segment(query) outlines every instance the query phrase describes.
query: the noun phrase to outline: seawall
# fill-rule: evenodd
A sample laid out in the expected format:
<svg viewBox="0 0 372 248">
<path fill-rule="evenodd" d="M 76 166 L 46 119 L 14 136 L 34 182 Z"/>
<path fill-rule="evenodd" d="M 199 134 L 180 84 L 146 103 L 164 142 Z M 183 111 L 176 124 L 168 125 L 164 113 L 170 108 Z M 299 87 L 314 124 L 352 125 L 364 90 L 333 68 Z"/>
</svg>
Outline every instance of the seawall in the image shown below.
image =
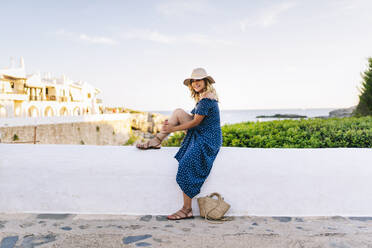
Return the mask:
<svg viewBox="0 0 372 248">
<path fill-rule="evenodd" d="M 64 213 L 127 214 L 169 214 L 180 208 L 183 203 L 182 193 L 176 181 L 178 163 L 173 157 L 177 151 L 177 147 L 164 147 L 159 150 L 139 150 L 132 146 L 50 145 L 10 144 L 0 144 L 0 212 L 9 213 Z M 372 216 L 372 181 L 370 177 L 372 173 L 371 161 L 372 149 L 350 148 L 304 149 L 274 149 L 222 147 L 216 159 L 213 167 L 199 194 L 193 200 L 194 215 L 199 214 L 196 198 L 214 192 L 219 192 L 232 207 L 226 215 L 288 216 Z"/>
</svg>

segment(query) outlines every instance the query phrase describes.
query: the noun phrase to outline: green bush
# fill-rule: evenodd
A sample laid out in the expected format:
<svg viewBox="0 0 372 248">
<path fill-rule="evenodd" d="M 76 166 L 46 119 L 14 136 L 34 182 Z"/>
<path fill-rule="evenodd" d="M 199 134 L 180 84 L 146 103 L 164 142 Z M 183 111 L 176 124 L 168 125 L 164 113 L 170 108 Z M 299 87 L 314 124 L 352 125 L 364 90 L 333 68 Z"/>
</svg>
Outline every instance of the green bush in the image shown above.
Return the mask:
<svg viewBox="0 0 372 248">
<path fill-rule="evenodd" d="M 125 144 L 122 144 L 125 146 L 134 144 L 140 137 L 131 133 L 129 138 Z"/>
<path fill-rule="evenodd" d="M 180 145 L 182 141 L 185 136 L 186 132 L 184 131 L 179 131 L 175 132 L 171 135 L 167 139 L 162 142 L 162 146 L 173 147 L 175 147 L 180 146 Z"/>
<path fill-rule="evenodd" d="M 227 124 L 222 126 L 223 146 L 234 147 L 276 148 L 316 148 L 347 147 L 372 148 L 372 116 L 368 116 L 359 118 L 355 117 L 320 119 L 315 118 L 295 120 L 279 120 L 259 122 L 246 122 L 235 124 Z M 185 134 L 178 134 L 174 133 L 163 146 L 179 146 Z"/>
</svg>

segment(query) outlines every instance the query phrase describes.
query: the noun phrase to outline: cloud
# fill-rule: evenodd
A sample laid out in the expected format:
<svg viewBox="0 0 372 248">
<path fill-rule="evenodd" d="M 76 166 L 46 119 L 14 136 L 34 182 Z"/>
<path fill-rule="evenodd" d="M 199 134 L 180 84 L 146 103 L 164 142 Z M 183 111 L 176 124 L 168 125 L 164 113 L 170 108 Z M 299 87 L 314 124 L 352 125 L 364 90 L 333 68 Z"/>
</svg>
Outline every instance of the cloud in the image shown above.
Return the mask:
<svg viewBox="0 0 372 248">
<path fill-rule="evenodd" d="M 234 42 L 225 40 L 212 38 L 207 35 L 197 34 L 190 34 L 182 37 L 182 40 L 187 43 L 189 43 L 201 45 L 234 45 Z"/>
<path fill-rule="evenodd" d="M 164 2 L 156 6 L 156 10 L 163 15 L 168 16 L 185 16 L 189 14 L 197 14 L 202 13 L 209 8 L 205 0 L 173 0 L 171 1 Z"/>
<path fill-rule="evenodd" d="M 70 32 L 68 32 L 62 29 L 61 29 L 57 31 L 56 30 L 55 34 L 61 36 L 72 36 L 72 33 Z"/>
<path fill-rule="evenodd" d="M 204 34 L 200 34 L 194 33 L 182 35 L 170 35 L 161 33 L 155 30 L 139 29 L 129 31 L 121 34 L 122 39 L 135 39 L 154 42 L 165 44 L 178 44 L 182 43 L 186 44 L 205 45 L 234 45 L 234 43 L 230 41 L 219 39 L 214 38 Z"/>
<path fill-rule="evenodd" d="M 79 36 L 80 40 L 86 41 L 91 43 L 102 44 L 113 45 L 118 43 L 114 40 L 108 37 L 98 36 L 89 36 L 85 34 L 80 34 Z"/>
<path fill-rule="evenodd" d="M 135 30 L 129 31 L 122 34 L 122 38 L 127 39 L 135 39 L 151 41 L 160 43 L 169 44 L 174 43 L 176 39 L 175 37 L 168 35 L 162 34 L 157 31 L 148 30 L 144 29 L 137 29 Z"/>
<path fill-rule="evenodd" d="M 244 19 L 239 22 L 240 26 L 240 28 L 243 32 L 248 28 L 246 27 L 251 27 L 253 26 L 266 28 L 271 26 L 277 23 L 278 21 L 278 17 L 282 14 L 295 6 L 297 4 L 294 2 L 282 2 L 282 3 L 275 5 L 272 6 L 266 10 L 262 12 L 257 16 L 253 18 L 248 18 Z"/>
<path fill-rule="evenodd" d="M 82 33 L 81 34 L 77 33 L 70 32 L 63 30 L 59 30 L 55 32 L 56 35 L 61 36 L 62 36 L 71 40 L 77 41 L 81 41 L 94 44 L 97 44 L 114 45 L 119 43 L 115 40 L 109 37 L 101 36 L 92 36 Z"/>
<path fill-rule="evenodd" d="M 128 31 L 123 32 L 119 32 L 115 35 L 117 38 L 116 40 L 109 37 L 101 36 L 95 36 L 89 35 L 82 33 L 76 33 L 70 32 L 63 30 L 59 30 L 54 34 L 60 36 L 73 41 L 87 42 L 88 43 L 97 44 L 112 45 L 119 44 L 121 40 L 137 40 L 148 41 L 167 45 L 172 44 L 190 44 L 204 46 L 231 46 L 236 44 L 231 41 L 220 39 L 203 34 L 194 33 L 179 35 L 172 35 L 159 32 L 157 30 L 143 29 L 133 29 Z"/>
<path fill-rule="evenodd" d="M 359 0 L 336 0 L 338 1 L 331 2 L 333 6 L 331 7 L 335 7 L 338 10 L 343 11 L 347 11 L 357 9 L 364 6 L 369 2 L 371 1 Z"/>
<path fill-rule="evenodd" d="M 332 1 L 330 5 L 330 6 L 335 13 L 340 14 L 355 14 L 355 13 L 359 14 L 366 13 L 370 16 L 370 10 L 372 6 L 372 2 L 369 0 L 338 0 L 336 1 Z"/>
</svg>

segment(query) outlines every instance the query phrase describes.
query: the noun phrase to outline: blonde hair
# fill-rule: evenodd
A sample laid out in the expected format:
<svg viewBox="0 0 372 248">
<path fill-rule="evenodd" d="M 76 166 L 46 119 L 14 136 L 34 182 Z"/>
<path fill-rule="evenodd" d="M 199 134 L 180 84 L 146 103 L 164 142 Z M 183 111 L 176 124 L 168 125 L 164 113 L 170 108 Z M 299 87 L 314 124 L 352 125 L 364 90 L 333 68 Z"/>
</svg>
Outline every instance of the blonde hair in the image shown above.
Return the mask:
<svg viewBox="0 0 372 248">
<path fill-rule="evenodd" d="M 201 98 L 202 93 L 203 94 L 210 93 L 214 95 L 215 99 L 219 102 L 219 99 L 217 93 L 215 89 L 208 79 L 207 78 L 203 78 L 204 84 L 205 82 L 205 87 L 202 92 L 196 92 L 193 88 L 191 82 L 188 85 L 188 87 L 191 93 L 191 97 L 195 100 L 196 104 Z"/>
</svg>

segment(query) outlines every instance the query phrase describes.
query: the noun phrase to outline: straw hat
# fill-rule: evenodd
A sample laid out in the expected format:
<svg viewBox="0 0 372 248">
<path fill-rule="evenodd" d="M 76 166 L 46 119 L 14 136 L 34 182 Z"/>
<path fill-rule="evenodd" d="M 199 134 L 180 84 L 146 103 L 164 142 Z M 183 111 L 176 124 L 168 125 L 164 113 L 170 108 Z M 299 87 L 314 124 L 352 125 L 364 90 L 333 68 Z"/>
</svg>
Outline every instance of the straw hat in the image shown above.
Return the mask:
<svg viewBox="0 0 372 248">
<path fill-rule="evenodd" d="M 184 85 L 188 86 L 188 83 L 189 85 L 191 79 L 202 79 L 206 78 L 208 79 L 210 83 L 215 83 L 214 79 L 210 76 L 209 76 L 204 68 L 195 68 L 192 72 L 191 77 L 184 80 Z"/>
</svg>

